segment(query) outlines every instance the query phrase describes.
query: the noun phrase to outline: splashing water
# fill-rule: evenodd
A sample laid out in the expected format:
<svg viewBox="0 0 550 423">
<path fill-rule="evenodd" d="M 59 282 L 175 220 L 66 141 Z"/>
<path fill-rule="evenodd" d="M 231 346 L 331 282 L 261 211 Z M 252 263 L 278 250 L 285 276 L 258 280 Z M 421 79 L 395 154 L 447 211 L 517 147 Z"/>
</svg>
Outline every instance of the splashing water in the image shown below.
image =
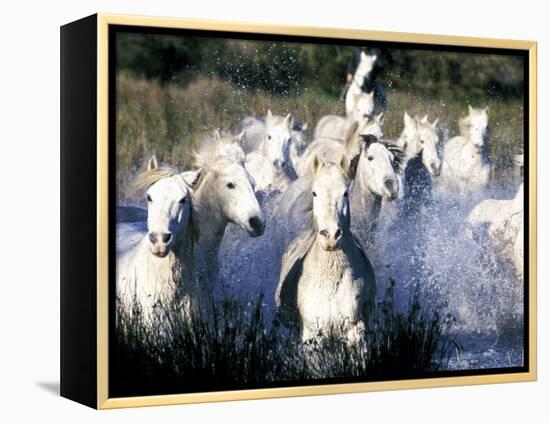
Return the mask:
<svg viewBox="0 0 550 423">
<path fill-rule="evenodd" d="M 487 368 L 523 366 L 523 283 L 517 279 L 512 266 L 499 260 L 486 245 L 480 244 L 466 236 L 466 219 L 471 205 L 449 205 L 440 201 L 422 208 L 419 213 L 409 216 L 399 216 L 396 204 L 387 204 L 379 220 L 379 232 L 376 243 L 367 254 L 373 263 L 377 279 L 378 297 L 380 301 L 390 280 L 395 281 L 394 300 L 396 309 L 405 312 L 416 289 L 419 293 L 423 304 L 426 308 L 441 306 L 449 319 L 455 320 L 454 331 L 462 348 L 449 363 L 449 369 Z M 264 200 L 263 205 L 268 220 L 265 234 L 261 237 L 253 239 L 234 226 L 229 227 L 220 250 L 220 283 L 225 293 L 229 292 L 247 301 L 263 290 L 267 315 L 274 315 L 274 296 L 279 276 L 281 258 L 289 244 L 299 232 L 299 224 L 275 213 L 281 196 L 277 192 Z M 504 197 L 509 193 L 493 191 L 492 196 Z M 359 235 L 362 228 L 351 228 Z"/>
</svg>

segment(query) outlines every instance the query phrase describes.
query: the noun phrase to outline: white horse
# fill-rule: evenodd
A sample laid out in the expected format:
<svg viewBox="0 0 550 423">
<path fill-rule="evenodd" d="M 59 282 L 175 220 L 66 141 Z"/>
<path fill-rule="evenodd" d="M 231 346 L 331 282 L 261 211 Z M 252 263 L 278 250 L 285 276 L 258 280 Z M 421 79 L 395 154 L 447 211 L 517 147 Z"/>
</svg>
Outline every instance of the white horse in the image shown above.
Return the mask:
<svg viewBox="0 0 550 423">
<path fill-rule="evenodd" d="M 352 216 L 352 226 L 355 232 L 359 234 L 366 248 L 370 248 L 376 228 L 376 224 L 380 214 L 382 201 L 391 201 L 397 198 L 401 188 L 400 175 L 403 157 L 402 149 L 393 143 L 381 141 L 371 134 L 363 134 L 356 122 L 349 130 L 344 143 L 334 140 L 320 140 L 309 145 L 304 156 L 303 166 L 309 166 L 313 169 L 313 163 L 317 157 L 326 162 L 338 162 L 344 155 L 350 162 L 348 177 L 353 181 L 350 191 L 350 200 L 353 209 L 358 211 Z M 294 216 L 306 207 L 308 194 L 303 192 L 311 175 L 311 170 L 293 183 L 281 201 L 280 215 Z M 317 154 L 311 162 L 306 161 L 310 156 L 308 151 L 313 151 Z"/>
<path fill-rule="evenodd" d="M 228 224 L 233 223 L 247 232 L 250 236 L 255 237 L 262 235 L 265 229 L 265 219 L 255 194 L 251 177 L 243 166 L 226 158 L 218 158 L 204 164 L 199 178 L 193 181 L 191 211 L 196 235 L 196 239 L 192 245 L 193 253 L 194 274 L 200 285 L 201 290 L 207 292 L 211 291 L 217 278 L 218 266 L 218 251 Z M 131 236 L 127 231 L 123 231 L 125 237 Z M 124 243 L 124 239 L 119 239 L 116 243 Z"/>
<path fill-rule="evenodd" d="M 347 176 L 349 172 L 345 160 L 339 165 L 332 163 L 325 164 L 315 159 L 313 166 L 313 181 L 310 192 L 312 216 L 309 228 L 295 239 L 289 246 L 282 259 L 281 272 L 275 300 L 282 322 L 286 325 L 299 327 L 303 343 L 316 338 L 337 334 L 354 345 L 363 339 L 364 330 L 374 306 L 376 287 L 374 272 L 371 264 L 352 234 L 350 228 L 349 181 Z"/>
<path fill-rule="evenodd" d="M 371 90 L 368 94 L 364 86 L 365 82 L 368 78 L 374 67 L 377 57 L 376 55 L 368 55 L 364 52 L 361 52 L 361 57 L 358 65 L 350 85 L 346 93 L 345 100 L 345 108 L 346 116 L 356 120 L 367 115 L 371 115 L 374 111 L 375 107 L 374 98 L 374 90 Z"/>
<path fill-rule="evenodd" d="M 245 135 L 245 130 L 236 135 L 230 135 L 226 134 L 222 135 L 218 129 L 216 129 L 212 137 L 205 138 L 194 155 L 195 157 L 195 165 L 199 167 L 215 158 L 226 158 L 238 163 L 245 163 L 245 153 L 242 145 Z"/>
<path fill-rule="evenodd" d="M 479 203 L 470 213 L 467 220 L 469 226 L 467 232 L 469 236 L 481 229 L 485 229 L 485 231 L 481 236 L 486 235 L 490 244 L 502 259 L 513 262 L 519 279 L 523 280 L 524 268 L 524 202 L 523 183 L 522 183 L 513 199 L 509 200 L 486 199 Z"/>
<path fill-rule="evenodd" d="M 383 129 L 384 113 L 381 113 L 375 116 L 365 116 L 356 121 L 352 119 L 336 115 L 327 115 L 321 118 L 315 128 L 313 140 L 317 140 L 323 138 L 330 138 L 344 141 L 350 127 L 356 122 L 358 123 L 363 134 L 371 134 L 378 138 L 383 138 Z"/>
<path fill-rule="evenodd" d="M 383 113 L 373 118 L 368 118 L 362 119 L 358 122 L 353 122 L 347 119 L 345 125 L 340 129 L 338 133 L 333 132 L 325 137 L 317 138 L 311 143 L 307 147 L 299 161 L 296 170 L 298 175 L 302 176 L 310 172 L 313 159 L 318 156 L 326 160 L 336 160 L 342 155 L 342 146 L 346 144 L 346 153 L 350 159 L 358 153 L 360 145 L 360 138 L 371 135 L 378 139 L 383 137 Z M 340 130 L 346 130 L 342 134 Z"/>
<path fill-rule="evenodd" d="M 293 121 L 291 135 L 291 141 L 289 151 L 289 156 L 294 172 L 296 168 L 300 159 L 308 145 L 307 138 L 307 134 L 308 124 L 293 118 Z"/>
<path fill-rule="evenodd" d="M 452 138 L 445 144 L 443 151 L 442 173 L 437 188 L 444 195 L 450 195 L 454 198 L 458 197 L 470 201 L 478 201 L 483 197 L 489 181 L 491 170 L 491 165 L 487 150 L 488 126 L 488 108 L 478 109 L 468 106 L 468 115 L 459 121 L 460 135 Z"/>
<path fill-rule="evenodd" d="M 135 302 L 139 305 L 145 323 L 150 324 L 170 317 L 169 307 L 174 306 L 185 316 L 190 312 L 192 303 L 198 297 L 198 287 L 193 275 L 193 258 L 188 248 L 196 235 L 192 217 L 192 186 L 200 176 L 202 170 L 180 173 L 171 168 L 159 167 L 154 156 L 148 163 L 147 171 L 140 175 L 136 182 L 141 188 L 146 189 L 147 209 L 147 231 L 133 248 L 117 257 L 117 280 L 116 289 L 118 298 L 122 306 L 128 313 L 133 314 Z"/>
<path fill-rule="evenodd" d="M 438 150 L 439 138 L 437 131 L 438 119 L 430 123 L 427 117 L 412 117 L 405 111 L 404 116 L 404 128 L 400 136 L 395 142 L 403 150 L 404 156 L 402 178 L 402 199 L 399 206 L 401 211 L 414 214 L 418 211 L 420 206 L 427 204 L 432 199 L 432 180 L 440 175 L 441 167 L 441 161 Z"/>
<path fill-rule="evenodd" d="M 257 144 L 258 148 L 248 153 L 246 159 L 245 166 L 247 170 L 255 180 L 257 190 L 262 192 L 271 191 L 284 191 L 288 186 L 292 179 L 293 168 L 290 159 L 290 147 L 291 141 L 292 119 L 290 113 L 284 117 L 277 116 L 273 116 L 269 109 L 265 121 L 265 129 L 263 132 L 253 128 L 246 129 L 245 144 L 246 148 L 251 148 L 253 144 Z M 258 135 L 262 136 L 258 145 L 258 142 Z M 249 141 L 254 138 L 254 141 Z"/>
</svg>

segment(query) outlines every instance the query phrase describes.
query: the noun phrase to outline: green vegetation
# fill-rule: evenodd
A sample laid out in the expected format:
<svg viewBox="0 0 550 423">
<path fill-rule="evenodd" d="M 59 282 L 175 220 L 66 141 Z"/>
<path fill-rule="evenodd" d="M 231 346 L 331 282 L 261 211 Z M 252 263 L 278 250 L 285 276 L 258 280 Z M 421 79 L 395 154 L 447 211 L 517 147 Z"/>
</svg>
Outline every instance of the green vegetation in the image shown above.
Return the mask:
<svg viewBox="0 0 550 423">
<path fill-rule="evenodd" d="M 157 81 L 123 72 L 117 76 L 117 147 L 116 151 L 118 199 L 119 203 L 137 201 L 128 187 L 134 175 L 144 168 L 147 159 L 154 153 L 163 162 L 185 169 L 191 167 L 191 153 L 201 140 L 215 129 L 233 130 L 244 117 L 254 115 L 264 116 L 269 107 L 276 115 L 291 112 L 308 124 L 310 137 L 316 122 L 325 114 L 343 114 L 343 102 L 318 87 L 304 88 L 301 94 L 291 96 L 271 95 L 260 89 L 242 90 L 231 82 L 217 77 L 200 76 L 186 84 L 171 82 L 164 85 Z M 415 94 L 391 88 L 387 90 L 389 108 L 385 119 L 384 130 L 387 137 L 395 138 L 399 135 L 403 125 L 403 113 L 406 109 L 411 114 L 429 114 L 430 121 L 439 118 L 442 139 L 458 134 L 458 119 L 467 113 L 467 99 L 461 96 L 447 97 Z M 476 106 L 489 106 L 490 126 L 489 151 L 498 168 L 505 172 L 511 165 L 511 155 L 521 151 L 523 144 L 523 102 L 518 98 L 503 100 L 488 97 L 472 104 Z"/>
<path fill-rule="evenodd" d="M 365 346 L 351 345 L 331 333 L 326 340 L 303 345 L 296 334 L 282 328 L 277 321 L 269 322 L 264 312 L 264 302 L 261 295 L 249 303 L 228 299 L 218 302 L 210 301 L 188 322 L 184 322 L 173 307 L 166 307 L 156 323 L 148 327 L 143 324 L 139 306 L 135 305 L 131 316 L 118 306 L 116 325 L 117 331 L 112 358 L 110 395 L 114 396 L 147 395 L 275 386 L 299 381 L 313 383 L 318 379 L 342 380 L 342 378 L 359 377 L 363 380 L 374 380 L 429 376 L 446 368 L 450 353 L 459 347 L 449 332 L 454 321 L 440 315 L 439 308 L 429 311 L 421 309 L 418 297 L 414 295 L 407 314 L 396 313 L 392 298 L 378 306 L 365 337 Z"/>
</svg>

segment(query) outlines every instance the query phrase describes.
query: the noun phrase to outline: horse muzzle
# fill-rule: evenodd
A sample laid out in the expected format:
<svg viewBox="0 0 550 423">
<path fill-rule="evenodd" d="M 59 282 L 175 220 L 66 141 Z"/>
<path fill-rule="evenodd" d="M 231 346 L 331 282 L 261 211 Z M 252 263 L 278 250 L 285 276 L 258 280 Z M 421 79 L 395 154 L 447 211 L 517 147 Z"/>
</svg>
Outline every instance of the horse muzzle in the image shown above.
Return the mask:
<svg viewBox="0 0 550 423">
<path fill-rule="evenodd" d="M 257 237 L 262 235 L 265 231 L 265 220 L 262 218 L 258 216 L 253 216 L 255 217 L 251 217 L 248 221 L 248 226 L 247 230 L 249 234 L 253 237 Z"/>
</svg>

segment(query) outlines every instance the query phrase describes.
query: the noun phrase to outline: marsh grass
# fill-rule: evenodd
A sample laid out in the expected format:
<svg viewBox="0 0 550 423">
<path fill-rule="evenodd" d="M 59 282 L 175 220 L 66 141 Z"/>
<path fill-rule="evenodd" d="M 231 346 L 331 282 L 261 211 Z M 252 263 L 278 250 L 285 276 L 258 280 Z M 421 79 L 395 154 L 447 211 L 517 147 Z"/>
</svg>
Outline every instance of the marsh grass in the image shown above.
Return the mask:
<svg viewBox="0 0 550 423">
<path fill-rule="evenodd" d="M 290 112 L 308 124 L 310 137 L 317 121 L 326 114 L 343 114 L 343 102 L 338 97 L 332 96 L 314 86 L 303 88 L 298 95 L 277 96 L 266 93 L 258 89 L 243 89 L 226 80 L 215 77 L 202 76 L 184 85 L 174 82 L 163 84 L 121 71 L 117 77 L 116 139 L 117 181 L 117 199 L 119 204 L 135 203 L 141 200 L 129 189 L 131 180 L 135 174 L 144 168 L 145 161 L 154 153 L 163 162 L 185 169 L 192 167 L 192 152 L 203 139 L 215 129 L 234 130 L 240 121 L 247 116 L 264 116 L 268 108 L 278 115 Z M 438 97 L 431 94 L 424 96 L 386 87 L 389 109 L 386 115 L 384 129 L 387 137 L 396 138 L 401 132 L 404 110 L 421 115 L 428 114 L 431 121 L 440 118 L 441 140 L 458 134 L 458 119 L 467 112 L 468 98 Z M 489 151 L 499 170 L 498 178 L 505 178 L 507 170 L 512 166 L 512 155 L 521 151 L 523 143 L 523 105 L 520 99 L 500 100 L 490 96 L 470 102 L 474 107 L 489 106 L 490 130 Z"/>
<path fill-rule="evenodd" d="M 264 311 L 264 300 L 261 294 L 256 300 L 248 303 L 229 298 L 219 301 L 210 300 L 201 306 L 190 320 L 184 321 L 171 305 L 163 309 L 163 317 L 152 324 L 145 326 L 138 306 L 130 313 L 117 306 L 116 329 L 116 341 L 111 352 L 110 389 L 111 396 L 144 395 L 208 391 L 317 383 L 321 380 L 332 382 L 356 380 L 374 380 L 419 377 L 426 376 L 445 368 L 450 355 L 457 345 L 455 338 L 450 333 L 452 322 L 440 315 L 438 306 L 430 311 L 421 308 L 418 296 L 412 297 L 410 309 L 405 314 L 395 312 L 392 300 L 380 302 L 364 339 L 364 346 L 351 345 L 333 333 L 328 334 L 324 340 L 303 345 L 296 333 L 281 327 L 277 320 L 270 320 Z"/>
</svg>

